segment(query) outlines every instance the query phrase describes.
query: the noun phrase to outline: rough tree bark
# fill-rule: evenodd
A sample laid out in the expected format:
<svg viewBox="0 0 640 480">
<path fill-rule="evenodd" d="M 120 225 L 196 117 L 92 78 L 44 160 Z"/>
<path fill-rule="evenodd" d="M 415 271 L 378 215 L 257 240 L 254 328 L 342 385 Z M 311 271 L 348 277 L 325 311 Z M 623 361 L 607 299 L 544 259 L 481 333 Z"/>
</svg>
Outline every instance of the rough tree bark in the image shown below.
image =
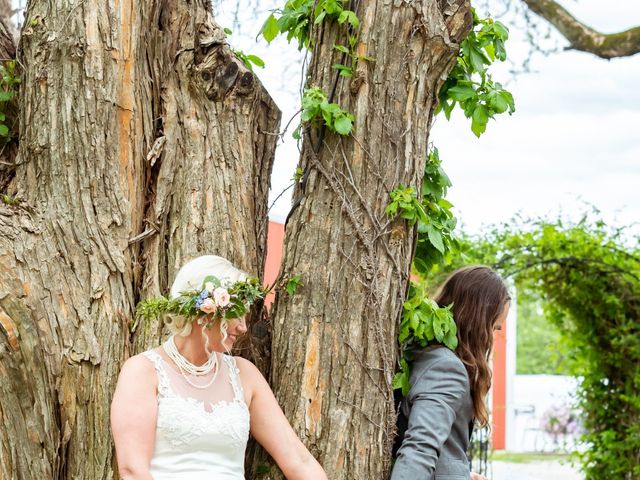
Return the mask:
<svg viewBox="0 0 640 480">
<path fill-rule="evenodd" d="M 20 96 L 20 145 L 15 173 L 7 192 L 24 199 L 20 206 L 0 206 L 0 479 L 113 479 L 116 470 L 108 421 L 109 403 L 119 368 L 125 357 L 157 340 L 161 332 L 156 326 L 138 326 L 134 339 L 129 335 L 133 309 L 140 296 L 165 291 L 174 272 L 187 258 L 203 253 L 221 253 L 252 274 L 260 274 L 264 263 L 267 191 L 278 125 L 279 112 L 256 78 L 231 54 L 205 0 L 180 1 L 120 0 L 108 3 L 91 0 L 80 2 L 30 0 L 17 54 L 24 68 Z"/>
<path fill-rule="evenodd" d="M 272 383 L 279 400 L 291 422 L 332 479 L 365 480 L 385 478 L 388 473 L 390 449 L 395 423 L 391 382 L 395 370 L 397 325 L 408 286 L 415 232 L 402 221 L 389 222 L 385 213 L 390 191 L 401 184 L 419 188 L 424 171 L 429 131 L 439 88 L 455 62 L 460 42 L 471 28 L 470 4 L 466 0 L 399 2 L 377 1 L 351 3 L 361 21 L 358 55 L 372 57 L 373 61 L 360 61 L 353 79 L 341 78 L 331 64 L 343 62 L 333 45 L 347 43 L 344 27 L 325 21 L 313 34 L 313 48 L 308 85 L 316 85 L 333 94 L 331 99 L 356 116 L 354 133 L 345 139 L 323 130 L 309 129 L 305 134 L 300 164 L 306 176 L 294 195 L 294 209 L 286 226 L 284 278 L 299 274 L 304 284 L 293 297 L 281 292 L 277 297 L 273 322 Z M 265 478 L 282 478 L 274 468 Z"/>
</svg>

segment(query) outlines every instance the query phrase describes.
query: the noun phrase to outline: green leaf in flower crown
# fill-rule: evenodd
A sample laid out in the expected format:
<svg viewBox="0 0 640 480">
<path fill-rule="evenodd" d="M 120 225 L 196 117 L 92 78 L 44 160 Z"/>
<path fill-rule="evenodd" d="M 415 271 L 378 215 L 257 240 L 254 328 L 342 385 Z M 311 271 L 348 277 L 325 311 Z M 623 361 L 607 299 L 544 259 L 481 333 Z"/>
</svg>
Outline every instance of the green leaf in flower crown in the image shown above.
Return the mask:
<svg viewBox="0 0 640 480">
<path fill-rule="evenodd" d="M 210 275 L 209 275 L 204 278 L 202 285 L 203 288 L 206 283 L 212 283 L 214 286 L 214 288 L 217 288 L 221 286 L 221 281 L 217 277 Z"/>
</svg>

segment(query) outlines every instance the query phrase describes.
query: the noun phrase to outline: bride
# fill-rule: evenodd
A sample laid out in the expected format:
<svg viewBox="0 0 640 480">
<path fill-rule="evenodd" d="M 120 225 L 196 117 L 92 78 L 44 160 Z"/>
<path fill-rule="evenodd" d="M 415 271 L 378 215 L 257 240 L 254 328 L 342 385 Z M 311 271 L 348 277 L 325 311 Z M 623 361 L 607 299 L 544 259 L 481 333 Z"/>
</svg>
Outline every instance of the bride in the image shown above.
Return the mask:
<svg viewBox="0 0 640 480">
<path fill-rule="evenodd" d="M 128 359 L 122 367 L 111 407 L 111 423 L 120 475 L 125 480 L 210 480 L 243 480 L 245 447 L 250 432 L 275 460 L 287 479 L 327 480 L 325 472 L 299 439 L 286 419 L 265 379 L 250 361 L 220 352 L 229 352 L 237 338 L 247 331 L 244 316 L 250 304 L 265 294 L 257 280 L 251 279 L 225 259 L 217 256 L 201 256 L 186 264 L 178 273 L 171 289 L 170 297 L 145 300 L 138 308 L 138 315 L 148 319 L 162 315 L 173 334 L 163 345 Z"/>
</svg>

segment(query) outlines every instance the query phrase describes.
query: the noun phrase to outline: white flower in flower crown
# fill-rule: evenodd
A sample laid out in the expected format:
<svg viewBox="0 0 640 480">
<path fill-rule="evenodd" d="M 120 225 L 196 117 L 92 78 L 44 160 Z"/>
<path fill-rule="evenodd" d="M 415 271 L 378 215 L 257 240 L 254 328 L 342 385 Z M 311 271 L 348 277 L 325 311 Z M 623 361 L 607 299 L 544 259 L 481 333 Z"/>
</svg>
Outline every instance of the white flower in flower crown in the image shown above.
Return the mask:
<svg viewBox="0 0 640 480">
<path fill-rule="evenodd" d="M 223 308 L 229 305 L 230 301 L 230 295 L 226 288 L 218 287 L 213 292 L 213 297 L 217 306 Z"/>
<path fill-rule="evenodd" d="M 203 312 L 208 314 L 214 312 L 216 309 L 216 303 L 210 298 L 205 298 L 199 308 Z"/>
<path fill-rule="evenodd" d="M 214 283 L 210 282 L 206 282 L 204 286 L 205 290 L 211 295 L 212 295 L 214 290 L 215 290 L 215 286 Z"/>
</svg>

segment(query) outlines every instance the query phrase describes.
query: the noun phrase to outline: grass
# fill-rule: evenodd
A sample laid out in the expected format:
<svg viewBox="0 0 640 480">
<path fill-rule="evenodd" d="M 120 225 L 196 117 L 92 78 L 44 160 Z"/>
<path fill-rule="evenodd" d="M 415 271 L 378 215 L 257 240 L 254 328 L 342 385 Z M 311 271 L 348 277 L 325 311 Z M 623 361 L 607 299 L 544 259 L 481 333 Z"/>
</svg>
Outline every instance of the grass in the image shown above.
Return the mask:
<svg viewBox="0 0 640 480">
<path fill-rule="evenodd" d="M 567 454 L 547 453 L 521 453 L 499 452 L 493 452 L 491 455 L 491 460 L 512 463 L 526 463 L 538 461 L 557 461 L 570 462 L 571 456 Z"/>
</svg>

